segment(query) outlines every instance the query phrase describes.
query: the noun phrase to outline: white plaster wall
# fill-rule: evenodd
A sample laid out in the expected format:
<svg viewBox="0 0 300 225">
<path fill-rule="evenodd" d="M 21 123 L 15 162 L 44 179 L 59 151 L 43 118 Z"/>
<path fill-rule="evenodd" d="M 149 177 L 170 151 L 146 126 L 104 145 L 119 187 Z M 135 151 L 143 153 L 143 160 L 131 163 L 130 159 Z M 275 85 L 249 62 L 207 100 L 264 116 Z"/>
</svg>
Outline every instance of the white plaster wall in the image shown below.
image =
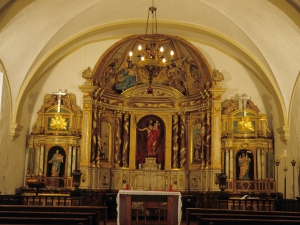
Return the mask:
<svg viewBox="0 0 300 225">
<path fill-rule="evenodd" d="M 111 46 L 118 40 L 107 40 L 109 41 L 97 42 L 88 44 L 72 52 L 60 61 L 49 71 L 44 75 L 43 79 L 36 84 L 31 91 L 31 93 L 36 99 L 33 105 L 32 109 L 32 116 L 30 124 L 30 129 L 36 121 L 37 117 L 37 113 L 42 105 L 45 94 L 50 94 L 59 90 L 60 89 L 63 91 L 67 91 L 67 93 L 73 93 L 76 95 L 77 103 L 82 109 L 82 93 L 78 86 L 82 85 L 86 81 L 82 77 L 82 73 L 87 67 L 91 67 L 92 71 L 100 56 Z"/>
<path fill-rule="evenodd" d="M 295 188 L 295 196 L 300 196 L 299 188 L 300 186 L 299 167 L 300 169 L 300 131 L 299 127 L 300 123 L 300 104 L 299 106 L 300 98 L 300 82 L 299 78 L 300 72 L 296 83 L 293 92 L 291 107 L 290 112 L 291 112 L 290 117 L 290 140 L 286 148 L 288 152 L 289 157 L 287 165 L 288 169 L 287 174 L 288 179 L 287 180 L 287 197 L 292 199 L 293 195 L 293 186 L 292 188 L 293 180 L 293 168 L 290 162 L 292 158 L 291 157 L 293 154 L 296 161 L 296 165 L 294 169 L 294 173 L 295 179 L 294 178 Z M 280 170 L 279 177 L 280 184 L 283 189 L 284 182 L 283 161 L 278 169 Z"/>
<path fill-rule="evenodd" d="M 1 194 L 15 194 L 15 189 L 22 186 L 23 181 L 24 161 L 25 155 L 24 151 L 25 147 L 25 141 L 26 137 L 22 131 L 20 137 L 16 141 L 12 141 L 10 133 L 11 103 L 10 91 L 9 86 L 4 74 L 1 104 L 0 109 L 0 190 Z M 2 69 L 0 64 L 0 72 L 6 73 Z"/>
</svg>

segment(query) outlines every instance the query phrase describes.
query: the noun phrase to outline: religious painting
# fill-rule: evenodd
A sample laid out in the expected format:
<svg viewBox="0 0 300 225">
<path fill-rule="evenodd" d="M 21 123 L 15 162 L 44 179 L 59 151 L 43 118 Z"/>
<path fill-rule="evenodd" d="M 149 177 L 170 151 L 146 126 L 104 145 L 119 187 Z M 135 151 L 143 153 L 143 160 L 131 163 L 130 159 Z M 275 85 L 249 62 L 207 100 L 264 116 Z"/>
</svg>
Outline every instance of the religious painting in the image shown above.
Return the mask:
<svg viewBox="0 0 300 225">
<path fill-rule="evenodd" d="M 110 157 L 110 151 L 111 145 L 110 141 L 111 133 L 111 125 L 106 121 L 101 121 L 101 132 L 100 137 L 101 135 L 100 150 L 100 161 L 103 162 L 108 162 Z"/>
<path fill-rule="evenodd" d="M 254 178 L 254 158 L 252 152 L 248 150 L 244 149 L 238 152 L 236 156 L 236 178 L 239 180 L 253 180 Z"/>
<path fill-rule="evenodd" d="M 205 129 L 204 124 L 199 122 L 199 123 L 196 124 L 192 132 L 192 138 L 193 136 L 192 145 L 192 162 L 195 163 L 202 163 L 204 159 L 205 155 L 204 150 L 205 152 Z"/>
<path fill-rule="evenodd" d="M 34 174 L 35 168 L 35 163 L 36 153 L 37 149 L 35 148 L 29 148 L 28 155 L 27 173 L 27 176 L 29 176 L 33 174 Z"/>
<path fill-rule="evenodd" d="M 63 177 L 65 173 L 64 174 L 66 158 L 66 154 L 63 148 L 59 146 L 55 146 L 51 148 L 48 153 L 48 158 L 46 163 L 48 164 L 47 169 L 47 177 Z"/>
<path fill-rule="evenodd" d="M 136 158 L 137 164 L 145 162 L 145 157 L 151 157 L 156 158 L 157 164 L 161 164 L 161 168 L 164 166 L 165 146 L 165 126 L 162 120 L 158 117 L 153 115 L 148 116 L 144 117 L 138 122 L 137 127 L 137 135 L 136 142 L 137 140 Z"/>
<path fill-rule="evenodd" d="M 272 152 L 270 152 L 266 154 L 266 177 L 273 178 L 274 178 L 275 174 L 274 176 L 274 163 L 275 159 L 274 158 L 274 153 Z"/>
<path fill-rule="evenodd" d="M 119 71 L 117 71 L 115 87 L 116 92 L 119 93 L 120 93 L 125 90 L 136 85 L 137 67 L 135 64 L 131 64 L 129 67 L 126 62 L 125 67 L 126 68 L 122 68 L 122 66 Z"/>
</svg>

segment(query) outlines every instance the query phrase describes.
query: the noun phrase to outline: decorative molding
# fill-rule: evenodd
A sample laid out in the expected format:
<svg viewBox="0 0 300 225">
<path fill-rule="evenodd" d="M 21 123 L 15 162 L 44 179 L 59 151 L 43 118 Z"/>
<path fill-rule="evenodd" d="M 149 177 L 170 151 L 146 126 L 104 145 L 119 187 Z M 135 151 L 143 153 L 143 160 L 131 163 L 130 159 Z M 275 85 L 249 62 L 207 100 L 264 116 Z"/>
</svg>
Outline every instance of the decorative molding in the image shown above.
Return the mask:
<svg viewBox="0 0 300 225">
<path fill-rule="evenodd" d="M 11 132 L 12 140 L 16 140 L 20 135 L 20 131 L 21 132 L 23 128 L 24 127 L 18 124 L 12 124 L 11 127 Z"/>
<path fill-rule="evenodd" d="M 277 131 L 280 135 L 280 140 L 285 144 L 287 144 L 287 142 L 289 139 L 289 131 L 290 131 L 289 127 L 285 127 L 283 126 L 279 128 L 278 127 Z"/>
</svg>

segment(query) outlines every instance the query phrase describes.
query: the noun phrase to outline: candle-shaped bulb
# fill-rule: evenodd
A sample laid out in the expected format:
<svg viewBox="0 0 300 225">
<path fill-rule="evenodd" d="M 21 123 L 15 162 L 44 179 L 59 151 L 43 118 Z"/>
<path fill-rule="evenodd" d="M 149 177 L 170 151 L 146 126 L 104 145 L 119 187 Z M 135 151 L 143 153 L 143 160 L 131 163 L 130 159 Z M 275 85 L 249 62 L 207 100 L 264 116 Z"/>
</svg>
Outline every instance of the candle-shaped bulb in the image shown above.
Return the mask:
<svg viewBox="0 0 300 225">
<path fill-rule="evenodd" d="M 160 50 L 161 54 L 164 50 L 164 49 L 161 45 Z"/>
<path fill-rule="evenodd" d="M 145 60 L 144 56 L 142 56 L 141 59 L 143 62 Z"/>
<path fill-rule="evenodd" d="M 174 55 L 174 51 L 172 49 L 170 53 L 171 57 L 175 56 Z"/>
<path fill-rule="evenodd" d="M 140 51 L 142 50 L 142 46 L 140 44 L 138 47 L 139 52 Z"/>
<path fill-rule="evenodd" d="M 164 57 L 162 60 L 163 63 L 166 63 L 166 59 Z"/>
<path fill-rule="evenodd" d="M 131 50 L 129 53 L 129 57 L 132 57 L 133 54 Z"/>
</svg>

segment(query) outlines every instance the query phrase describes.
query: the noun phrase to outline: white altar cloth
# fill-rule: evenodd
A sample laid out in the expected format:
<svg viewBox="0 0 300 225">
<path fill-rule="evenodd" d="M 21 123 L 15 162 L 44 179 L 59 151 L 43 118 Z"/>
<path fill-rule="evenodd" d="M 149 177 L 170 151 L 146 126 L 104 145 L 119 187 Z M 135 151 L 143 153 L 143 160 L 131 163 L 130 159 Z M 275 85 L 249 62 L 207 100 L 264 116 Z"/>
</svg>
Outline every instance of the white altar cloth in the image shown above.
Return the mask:
<svg viewBox="0 0 300 225">
<path fill-rule="evenodd" d="M 122 225 L 122 220 L 125 216 L 124 212 L 120 212 L 122 211 L 120 209 L 124 207 L 125 203 L 124 200 L 122 203 L 121 198 L 122 196 L 120 195 L 153 195 L 172 196 L 177 196 L 177 221 L 175 224 L 181 225 L 181 209 L 182 205 L 181 198 L 181 194 L 180 192 L 172 191 L 154 191 L 134 190 L 119 190 L 116 200 L 117 202 L 117 208 L 118 214 L 117 221 L 117 225 Z"/>
</svg>

